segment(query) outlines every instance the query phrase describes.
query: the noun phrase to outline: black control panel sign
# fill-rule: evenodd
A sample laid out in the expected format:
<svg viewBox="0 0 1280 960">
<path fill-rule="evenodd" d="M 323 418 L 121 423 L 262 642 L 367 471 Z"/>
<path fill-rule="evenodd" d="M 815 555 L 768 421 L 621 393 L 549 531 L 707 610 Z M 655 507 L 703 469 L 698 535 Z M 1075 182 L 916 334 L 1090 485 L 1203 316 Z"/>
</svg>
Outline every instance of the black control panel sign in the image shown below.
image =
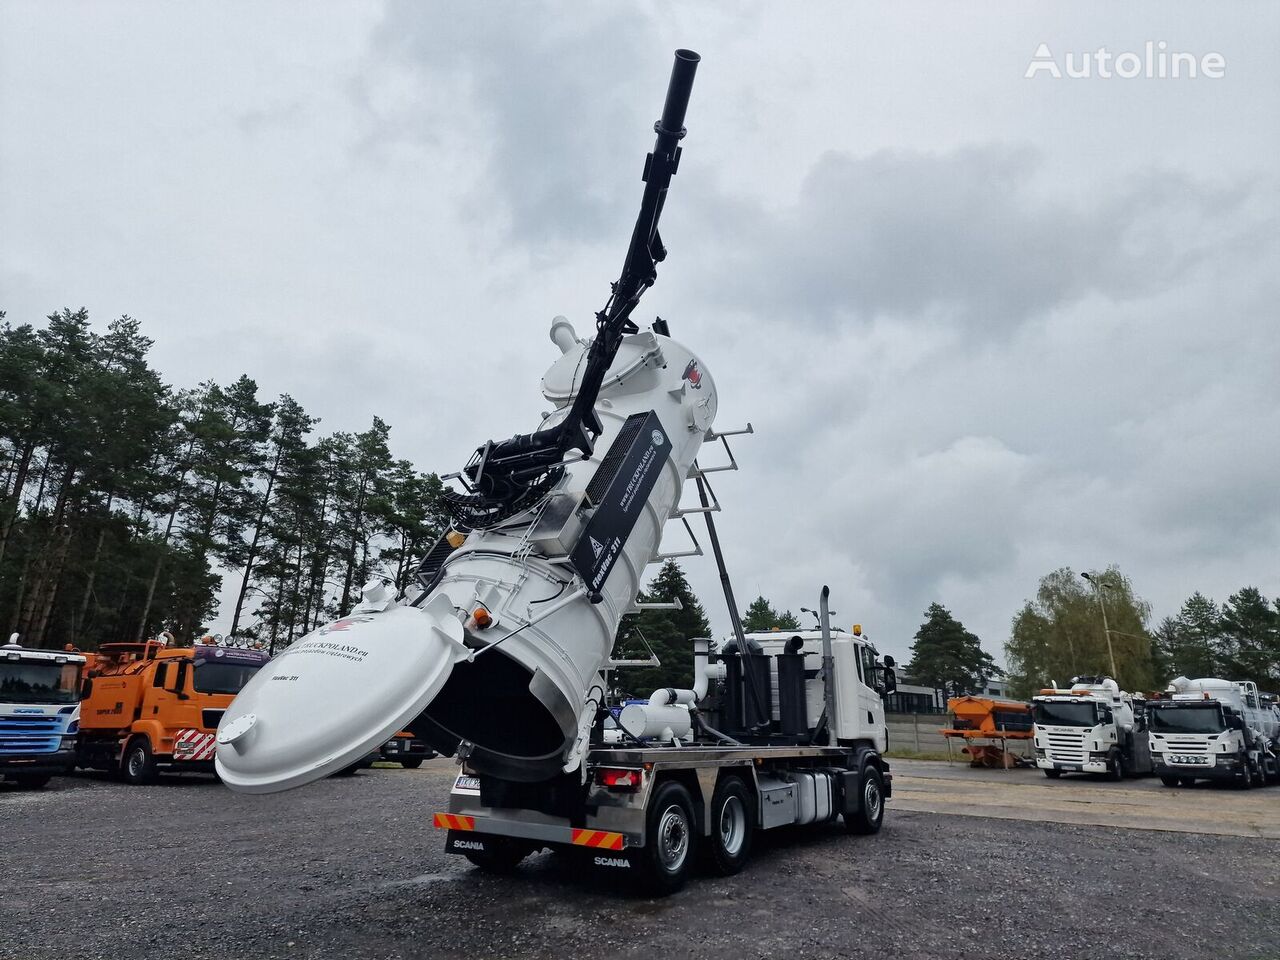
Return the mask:
<svg viewBox="0 0 1280 960">
<path fill-rule="evenodd" d="M 588 497 L 597 508 L 586 525 L 572 553 L 572 563 L 592 594 L 599 592 L 617 560 L 672 449 L 672 445 L 656 413 L 650 412 L 629 417 L 622 427 L 588 487 Z"/>
</svg>

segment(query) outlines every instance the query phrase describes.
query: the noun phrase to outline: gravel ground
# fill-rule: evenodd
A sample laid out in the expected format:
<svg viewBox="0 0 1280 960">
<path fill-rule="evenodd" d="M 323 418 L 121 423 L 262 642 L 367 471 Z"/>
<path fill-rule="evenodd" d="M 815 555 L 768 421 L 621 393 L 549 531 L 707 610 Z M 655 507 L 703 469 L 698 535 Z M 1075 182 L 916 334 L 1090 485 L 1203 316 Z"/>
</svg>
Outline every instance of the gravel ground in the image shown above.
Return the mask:
<svg viewBox="0 0 1280 960">
<path fill-rule="evenodd" d="M 207 778 L 174 778 L 151 788 L 132 788 L 88 777 L 59 781 L 41 794 L 0 787 L 0 954 L 1 960 L 188 958 L 654 957 L 938 958 L 1280 958 L 1280 910 L 1276 909 L 1280 841 L 897 812 L 891 806 L 880 836 L 851 838 L 837 826 L 770 836 L 744 874 L 728 879 L 699 878 L 667 900 L 637 899 L 577 862 L 544 854 L 531 858 L 514 878 L 488 877 L 442 851 L 442 835 L 430 828 L 432 812 L 443 809 L 454 765 L 435 760 L 416 772 L 378 769 L 272 797 L 234 795 Z"/>
</svg>

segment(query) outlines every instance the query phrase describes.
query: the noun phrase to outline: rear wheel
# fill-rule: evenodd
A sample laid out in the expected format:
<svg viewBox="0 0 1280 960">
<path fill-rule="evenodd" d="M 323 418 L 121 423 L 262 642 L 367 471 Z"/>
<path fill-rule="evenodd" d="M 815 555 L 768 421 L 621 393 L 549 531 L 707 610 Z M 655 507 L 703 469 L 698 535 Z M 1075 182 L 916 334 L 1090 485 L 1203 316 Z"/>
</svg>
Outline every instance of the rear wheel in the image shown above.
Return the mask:
<svg viewBox="0 0 1280 960">
<path fill-rule="evenodd" d="M 1179 786 L 1179 777 L 1173 776 L 1161 775 L 1159 778 L 1163 786 L 1171 788 Z"/>
<path fill-rule="evenodd" d="M 528 844 L 510 837 L 496 836 L 485 836 L 483 850 L 464 850 L 464 856 L 474 865 L 486 872 L 503 874 L 512 873 L 531 850 Z"/>
<path fill-rule="evenodd" d="M 856 812 L 843 814 L 846 828 L 850 833 L 866 835 L 877 833 L 882 825 L 884 813 L 884 798 L 883 779 L 880 771 L 870 763 L 864 768 L 859 780 L 859 806 Z"/>
<path fill-rule="evenodd" d="M 677 782 L 669 781 L 659 786 L 650 801 L 646 816 L 646 844 L 632 855 L 631 861 L 636 872 L 636 879 L 643 890 L 655 896 L 666 896 L 679 890 L 685 884 L 696 849 L 696 824 L 691 797 L 687 789 Z"/>
<path fill-rule="evenodd" d="M 1058 779 L 1062 776 L 1062 771 L 1057 769 L 1045 769 L 1043 772 L 1048 779 Z"/>
<path fill-rule="evenodd" d="M 125 781 L 132 785 L 144 785 L 154 783 L 157 777 L 156 765 L 149 741 L 145 736 L 137 736 L 127 745 L 121 764 L 121 772 Z"/>
<path fill-rule="evenodd" d="M 714 793 L 711 806 L 711 823 L 710 846 L 708 860 L 713 871 L 724 876 L 737 874 L 749 859 L 754 827 L 754 805 L 749 788 L 740 777 L 732 776 L 721 780 Z"/>
<path fill-rule="evenodd" d="M 420 768 L 423 762 L 423 758 L 412 758 L 410 759 L 403 759 L 400 761 L 402 766 L 406 769 L 416 769 Z"/>
</svg>

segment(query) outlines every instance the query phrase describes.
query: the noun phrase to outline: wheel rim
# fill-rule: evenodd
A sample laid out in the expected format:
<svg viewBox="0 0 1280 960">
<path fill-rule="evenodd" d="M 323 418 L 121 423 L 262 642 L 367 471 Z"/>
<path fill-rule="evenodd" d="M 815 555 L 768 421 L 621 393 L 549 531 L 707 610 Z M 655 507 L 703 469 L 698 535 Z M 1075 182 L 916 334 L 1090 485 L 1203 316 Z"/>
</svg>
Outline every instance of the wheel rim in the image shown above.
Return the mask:
<svg viewBox="0 0 1280 960">
<path fill-rule="evenodd" d="M 876 822 L 880 817 L 882 805 L 881 793 L 877 781 L 872 777 L 868 777 L 864 789 L 864 807 L 868 821 Z"/>
<path fill-rule="evenodd" d="M 127 768 L 130 776 L 135 777 L 141 776 L 145 763 L 145 759 L 140 749 L 135 748 L 129 755 Z"/>
<path fill-rule="evenodd" d="M 665 810 L 659 819 L 657 835 L 657 852 L 663 867 L 670 872 L 678 872 L 683 865 L 688 853 L 689 837 L 688 823 L 683 809 L 677 805 L 672 805 Z"/>
<path fill-rule="evenodd" d="M 730 795 L 722 806 L 720 817 L 720 840 L 723 851 L 732 858 L 741 852 L 746 834 L 746 820 L 745 807 L 740 797 Z"/>
</svg>

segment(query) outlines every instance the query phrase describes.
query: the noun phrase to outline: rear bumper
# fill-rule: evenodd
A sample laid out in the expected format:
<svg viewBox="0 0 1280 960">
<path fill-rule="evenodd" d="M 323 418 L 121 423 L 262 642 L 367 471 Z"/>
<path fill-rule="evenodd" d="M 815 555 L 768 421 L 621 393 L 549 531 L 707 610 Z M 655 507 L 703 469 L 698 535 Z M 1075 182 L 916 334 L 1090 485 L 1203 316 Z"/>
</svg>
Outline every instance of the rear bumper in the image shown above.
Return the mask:
<svg viewBox="0 0 1280 960">
<path fill-rule="evenodd" d="M 422 740 L 395 739 L 383 745 L 380 750 L 380 755 L 383 760 L 394 762 L 406 759 L 432 759 L 437 753 Z"/>
<path fill-rule="evenodd" d="M 629 838 L 622 833 L 505 819 L 445 813 L 435 813 L 434 828 L 448 831 L 451 840 L 446 849 L 451 853 L 464 853 L 466 848 L 455 849 L 455 838 L 464 834 L 496 835 L 536 841 L 541 843 L 616 851 L 642 844 L 642 839 L 638 837 Z"/>
</svg>

